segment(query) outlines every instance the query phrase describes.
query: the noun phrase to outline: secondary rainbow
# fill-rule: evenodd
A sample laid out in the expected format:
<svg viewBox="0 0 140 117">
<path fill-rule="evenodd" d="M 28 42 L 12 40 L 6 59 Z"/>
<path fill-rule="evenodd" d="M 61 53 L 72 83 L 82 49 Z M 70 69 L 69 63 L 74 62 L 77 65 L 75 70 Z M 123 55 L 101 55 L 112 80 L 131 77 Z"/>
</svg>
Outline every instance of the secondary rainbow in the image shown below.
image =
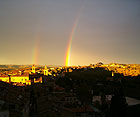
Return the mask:
<svg viewBox="0 0 140 117">
<path fill-rule="evenodd" d="M 40 38 L 37 38 L 34 43 L 33 53 L 32 58 L 32 64 L 36 65 L 37 64 L 38 64 L 39 50 L 39 44 Z"/>
</svg>

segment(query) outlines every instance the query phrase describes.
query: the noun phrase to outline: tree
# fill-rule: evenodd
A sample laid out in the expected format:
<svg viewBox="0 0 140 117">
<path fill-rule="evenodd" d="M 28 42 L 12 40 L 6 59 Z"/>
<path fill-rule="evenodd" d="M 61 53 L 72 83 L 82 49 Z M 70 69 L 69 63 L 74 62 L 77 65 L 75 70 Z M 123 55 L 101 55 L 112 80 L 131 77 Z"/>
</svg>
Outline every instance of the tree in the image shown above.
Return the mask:
<svg viewBox="0 0 140 117">
<path fill-rule="evenodd" d="M 79 98 L 82 103 L 83 105 L 83 103 L 87 103 L 91 102 L 92 97 L 91 90 L 91 88 L 87 85 L 86 84 L 79 86 L 77 89 L 77 94 Z"/>
<path fill-rule="evenodd" d="M 122 86 L 117 93 L 116 91 L 115 93 L 111 100 L 111 108 L 110 106 L 111 117 L 125 117 L 126 115 L 126 113 L 127 105 L 126 100 L 124 96 L 123 89 Z"/>
</svg>

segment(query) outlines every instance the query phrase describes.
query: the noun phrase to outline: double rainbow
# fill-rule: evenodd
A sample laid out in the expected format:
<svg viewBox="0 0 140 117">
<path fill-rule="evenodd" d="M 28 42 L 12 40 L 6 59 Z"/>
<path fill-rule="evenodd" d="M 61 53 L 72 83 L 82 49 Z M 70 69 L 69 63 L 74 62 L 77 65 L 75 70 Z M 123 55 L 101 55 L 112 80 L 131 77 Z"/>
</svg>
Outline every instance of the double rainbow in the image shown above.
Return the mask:
<svg viewBox="0 0 140 117">
<path fill-rule="evenodd" d="M 71 50 L 72 46 L 72 42 L 74 38 L 75 33 L 78 26 L 79 21 L 81 13 L 84 7 L 82 6 L 81 6 L 79 11 L 78 15 L 77 15 L 73 25 L 72 30 L 70 34 L 67 46 L 65 57 L 65 64 L 64 62 L 65 66 L 69 66 L 72 64 L 70 64 Z M 34 45 L 35 45 L 33 49 L 32 64 L 36 64 L 34 65 L 38 64 L 39 50 L 39 46 L 40 38 L 37 38 Z"/>
</svg>

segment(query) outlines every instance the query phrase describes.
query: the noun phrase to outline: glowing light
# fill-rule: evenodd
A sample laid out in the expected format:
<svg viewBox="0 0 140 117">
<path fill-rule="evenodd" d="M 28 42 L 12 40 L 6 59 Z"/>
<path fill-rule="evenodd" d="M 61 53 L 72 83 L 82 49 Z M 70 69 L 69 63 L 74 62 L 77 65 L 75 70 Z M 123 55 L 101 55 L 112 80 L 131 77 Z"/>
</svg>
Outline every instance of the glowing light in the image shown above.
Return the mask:
<svg viewBox="0 0 140 117">
<path fill-rule="evenodd" d="M 65 66 L 70 66 L 70 61 L 71 51 L 72 45 L 72 41 L 74 38 L 75 33 L 78 25 L 80 16 L 83 8 L 83 5 L 80 9 L 79 13 L 76 18 L 73 25 L 72 30 L 70 34 L 70 36 L 68 42 L 67 48 L 65 56 Z"/>
</svg>

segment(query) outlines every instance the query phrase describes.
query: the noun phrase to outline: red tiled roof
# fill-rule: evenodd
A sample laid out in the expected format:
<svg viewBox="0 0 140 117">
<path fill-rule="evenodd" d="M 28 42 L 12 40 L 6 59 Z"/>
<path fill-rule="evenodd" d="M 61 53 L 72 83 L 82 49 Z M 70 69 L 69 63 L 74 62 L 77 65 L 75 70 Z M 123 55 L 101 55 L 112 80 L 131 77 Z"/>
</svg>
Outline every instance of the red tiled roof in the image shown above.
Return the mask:
<svg viewBox="0 0 140 117">
<path fill-rule="evenodd" d="M 30 75 L 14 75 L 11 77 L 28 77 Z"/>
<path fill-rule="evenodd" d="M 0 77 L 8 77 L 8 75 L 3 75 L 1 76 Z"/>
</svg>

